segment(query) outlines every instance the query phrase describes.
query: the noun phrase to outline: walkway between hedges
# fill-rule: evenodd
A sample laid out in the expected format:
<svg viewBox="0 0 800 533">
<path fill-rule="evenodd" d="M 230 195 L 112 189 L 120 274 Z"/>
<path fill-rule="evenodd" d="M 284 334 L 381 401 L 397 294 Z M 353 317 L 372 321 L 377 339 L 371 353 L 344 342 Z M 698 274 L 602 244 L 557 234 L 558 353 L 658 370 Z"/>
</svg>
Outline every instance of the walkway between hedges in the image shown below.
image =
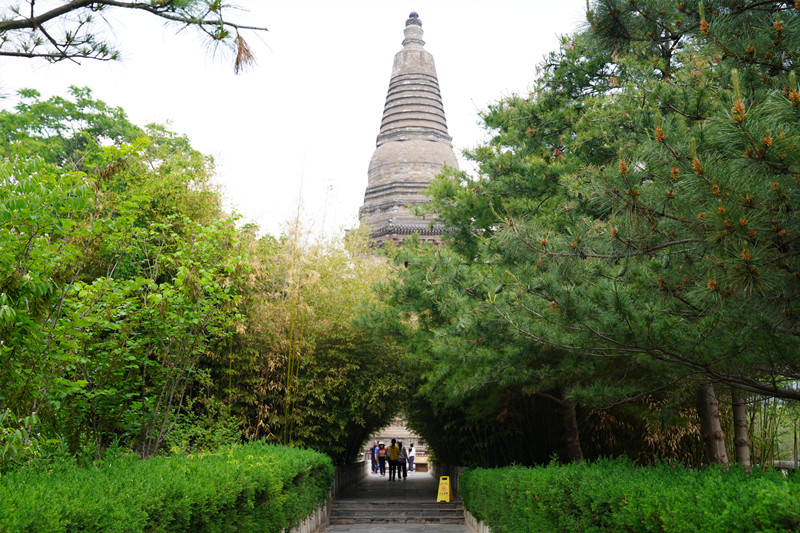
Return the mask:
<svg viewBox="0 0 800 533">
<path fill-rule="evenodd" d="M 428 473 L 416 472 L 409 472 L 406 480 L 389 481 L 387 476 L 374 475 L 370 472 L 365 479 L 356 485 L 341 497 L 333 501 L 331 508 L 330 526 L 323 533 L 469 533 L 464 523 L 463 507 L 460 500 L 447 503 L 436 501 L 439 481 Z"/>
</svg>

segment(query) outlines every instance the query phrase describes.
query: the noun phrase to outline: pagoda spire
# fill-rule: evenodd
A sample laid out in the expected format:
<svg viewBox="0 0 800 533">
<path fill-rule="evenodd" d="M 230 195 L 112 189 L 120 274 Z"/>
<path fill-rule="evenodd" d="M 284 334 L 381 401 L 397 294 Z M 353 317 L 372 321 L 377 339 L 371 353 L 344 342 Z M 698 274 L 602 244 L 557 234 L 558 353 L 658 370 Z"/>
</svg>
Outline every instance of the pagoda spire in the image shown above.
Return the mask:
<svg viewBox="0 0 800 533">
<path fill-rule="evenodd" d="M 399 242 L 407 235 L 418 233 L 423 240 L 439 243 L 442 227 L 431 220 L 416 216 L 413 212 L 414 205 L 425 203 L 427 199 L 422 192 L 444 165 L 457 169 L 457 163 L 448 131 L 433 57 L 424 48 L 422 22 L 413 11 L 406 22 L 402 49 L 395 55 L 389 87 L 375 150 L 369 165 L 367 186 L 364 203 L 359 212 L 360 223 L 369 227 L 371 242 L 378 247 L 387 241 Z"/>
</svg>

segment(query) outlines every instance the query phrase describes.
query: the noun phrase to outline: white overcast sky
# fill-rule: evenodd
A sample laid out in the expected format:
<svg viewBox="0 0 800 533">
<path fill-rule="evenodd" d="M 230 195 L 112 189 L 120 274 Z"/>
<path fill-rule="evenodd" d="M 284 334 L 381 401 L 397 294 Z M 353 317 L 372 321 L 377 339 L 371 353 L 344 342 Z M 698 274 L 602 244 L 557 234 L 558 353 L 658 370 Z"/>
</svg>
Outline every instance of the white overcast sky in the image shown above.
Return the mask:
<svg viewBox="0 0 800 533">
<path fill-rule="evenodd" d="M 314 0 L 229 0 L 244 10 L 230 12 L 227 18 L 245 24 L 269 27 L 268 33 L 245 34 L 257 57 L 257 66 L 243 74 L 234 76 L 230 57 L 211 54 L 201 37 L 192 31 L 179 32 L 150 15 L 108 10 L 105 17 L 113 24 L 113 40 L 123 54 L 120 62 L 49 63 L 0 57 L 0 107 L 12 107 L 17 88 L 35 88 L 45 96 L 65 95 L 69 85 L 90 86 L 96 98 L 124 109 L 135 124 L 170 121 L 172 130 L 187 135 L 195 148 L 216 158 L 217 180 L 224 189 L 229 208 L 243 215 L 244 220 L 257 223 L 264 233 L 279 234 L 285 222 L 293 218 L 301 195 L 304 216 L 314 229 L 330 233 L 357 226 L 357 215 L 367 183 L 367 167 L 375 145 L 395 52 L 400 51 L 405 21 L 411 11 L 417 11 L 423 24 L 425 47 L 435 59 L 449 131 L 462 168 L 469 168 L 460 153 L 486 138 L 477 113 L 504 96 L 529 91 L 536 67 L 546 53 L 557 48 L 559 36 L 577 31 L 584 20 L 585 0 L 368 0 L 354 1 Z"/>
</svg>

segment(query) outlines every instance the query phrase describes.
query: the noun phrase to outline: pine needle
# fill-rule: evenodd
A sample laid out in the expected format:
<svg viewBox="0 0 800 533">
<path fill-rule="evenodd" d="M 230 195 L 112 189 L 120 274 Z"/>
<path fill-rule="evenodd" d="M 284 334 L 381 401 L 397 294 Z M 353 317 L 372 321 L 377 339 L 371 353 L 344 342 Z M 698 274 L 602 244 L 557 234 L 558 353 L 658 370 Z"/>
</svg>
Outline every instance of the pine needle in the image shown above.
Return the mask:
<svg viewBox="0 0 800 533">
<path fill-rule="evenodd" d="M 246 68 L 256 64 L 255 57 L 246 41 L 238 32 L 235 39 L 236 53 L 236 57 L 234 65 L 234 70 L 235 74 L 240 74 Z"/>
</svg>

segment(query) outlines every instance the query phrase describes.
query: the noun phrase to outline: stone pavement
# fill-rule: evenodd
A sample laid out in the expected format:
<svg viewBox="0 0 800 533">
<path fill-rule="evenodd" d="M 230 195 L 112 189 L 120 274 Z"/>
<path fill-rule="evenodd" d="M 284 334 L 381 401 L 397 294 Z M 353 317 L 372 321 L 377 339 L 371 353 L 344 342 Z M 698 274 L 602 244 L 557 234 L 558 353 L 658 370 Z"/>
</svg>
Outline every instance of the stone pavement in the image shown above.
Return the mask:
<svg viewBox="0 0 800 533">
<path fill-rule="evenodd" d="M 463 512 L 460 501 L 448 504 L 441 502 L 437 504 L 438 480 L 428 473 L 409 472 L 406 480 L 389 481 L 387 476 L 368 474 L 366 478 L 342 497 L 333 502 L 331 510 L 331 525 L 324 529 L 324 533 L 469 533 L 468 529 L 463 523 Z M 461 513 L 458 518 L 453 518 L 452 512 Z"/>
</svg>

